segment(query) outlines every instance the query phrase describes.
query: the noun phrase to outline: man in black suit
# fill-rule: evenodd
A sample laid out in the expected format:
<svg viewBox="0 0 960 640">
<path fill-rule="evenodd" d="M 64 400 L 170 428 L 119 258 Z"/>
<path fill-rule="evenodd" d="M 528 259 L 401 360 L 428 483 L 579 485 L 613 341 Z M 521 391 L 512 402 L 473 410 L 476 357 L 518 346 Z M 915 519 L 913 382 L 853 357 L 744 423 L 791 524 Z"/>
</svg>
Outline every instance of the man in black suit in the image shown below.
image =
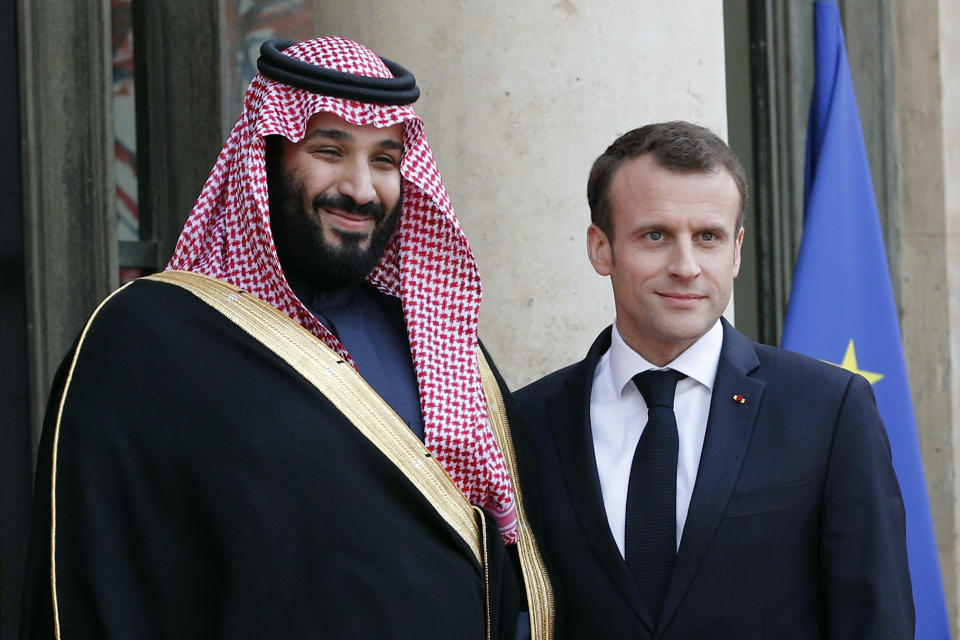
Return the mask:
<svg viewBox="0 0 960 640">
<path fill-rule="evenodd" d="M 525 414 L 544 527 L 540 540 L 550 557 L 559 594 L 558 619 L 567 638 L 913 639 L 914 613 L 906 554 L 904 512 L 885 431 L 868 382 L 838 367 L 750 341 L 722 319 L 740 265 L 746 185 L 745 171 L 727 145 L 710 131 L 685 122 L 644 126 L 620 137 L 594 163 L 587 187 L 592 220 L 587 240 L 589 258 L 598 274 L 611 277 L 616 307 L 616 323 L 601 333 L 585 358 L 522 389 L 516 396 Z"/>
</svg>

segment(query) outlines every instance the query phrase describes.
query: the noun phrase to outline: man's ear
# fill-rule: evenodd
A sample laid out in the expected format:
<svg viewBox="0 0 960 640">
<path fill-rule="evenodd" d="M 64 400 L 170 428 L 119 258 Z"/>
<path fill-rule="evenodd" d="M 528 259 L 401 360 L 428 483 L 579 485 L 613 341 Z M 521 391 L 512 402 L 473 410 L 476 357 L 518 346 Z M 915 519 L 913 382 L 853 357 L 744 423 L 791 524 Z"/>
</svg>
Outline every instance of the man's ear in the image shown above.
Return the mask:
<svg viewBox="0 0 960 640">
<path fill-rule="evenodd" d="M 741 227 L 735 239 L 734 249 L 735 253 L 734 260 L 734 277 L 738 276 L 741 265 L 741 253 L 744 236 L 744 228 Z"/>
<path fill-rule="evenodd" d="M 595 224 L 591 224 L 587 231 L 587 251 L 589 259 L 595 270 L 599 275 L 604 276 L 610 275 L 613 262 L 613 255 L 611 243 L 606 233 Z"/>
</svg>

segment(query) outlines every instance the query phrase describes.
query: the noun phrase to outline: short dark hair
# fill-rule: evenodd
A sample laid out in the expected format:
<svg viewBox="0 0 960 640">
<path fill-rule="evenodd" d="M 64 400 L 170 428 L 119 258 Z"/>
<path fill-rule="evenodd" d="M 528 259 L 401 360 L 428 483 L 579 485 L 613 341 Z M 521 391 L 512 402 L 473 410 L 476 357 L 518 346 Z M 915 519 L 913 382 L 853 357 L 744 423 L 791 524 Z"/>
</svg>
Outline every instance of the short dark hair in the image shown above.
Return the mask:
<svg viewBox="0 0 960 640">
<path fill-rule="evenodd" d="M 740 197 L 737 230 L 743 227 L 747 197 L 747 183 L 746 174 L 739 160 L 726 143 L 708 129 L 685 121 L 673 121 L 643 126 L 619 136 L 593 164 L 588 180 L 587 193 L 592 223 L 596 225 L 612 240 L 613 232 L 608 194 L 610 185 L 617 170 L 624 162 L 650 153 L 662 167 L 683 172 L 714 172 L 721 169 L 726 171 L 736 183 Z"/>
</svg>

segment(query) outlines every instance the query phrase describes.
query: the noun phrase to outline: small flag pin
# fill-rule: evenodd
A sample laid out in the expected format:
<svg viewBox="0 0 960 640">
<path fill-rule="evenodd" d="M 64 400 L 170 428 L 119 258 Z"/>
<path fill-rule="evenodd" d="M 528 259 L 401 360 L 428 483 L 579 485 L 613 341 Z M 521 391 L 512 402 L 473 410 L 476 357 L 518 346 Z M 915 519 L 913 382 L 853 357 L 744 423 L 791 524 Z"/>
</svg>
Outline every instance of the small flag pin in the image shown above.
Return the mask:
<svg viewBox="0 0 960 640">
<path fill-rule="evenodd" d="M 744 404 L 746 402 L 746 398 L 743 396 L 739 394 L 733 394 L 732 399 L 736 402 L 740 404 Z"/>
</svg>

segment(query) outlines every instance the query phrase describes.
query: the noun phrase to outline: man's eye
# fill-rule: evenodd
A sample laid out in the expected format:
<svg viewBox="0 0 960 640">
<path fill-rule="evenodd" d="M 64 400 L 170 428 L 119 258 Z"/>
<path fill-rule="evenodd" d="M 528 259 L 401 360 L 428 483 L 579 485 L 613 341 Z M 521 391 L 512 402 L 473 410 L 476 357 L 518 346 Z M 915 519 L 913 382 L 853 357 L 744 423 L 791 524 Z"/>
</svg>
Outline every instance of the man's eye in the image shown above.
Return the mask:
<svg viewBox="0 0 960 640">
<path fill-rule="evenodd" d="M 395 166 L 398 164 L 398 160 L 392 156 L 386 155 L 382 155 L 374 157 L 374 162 L 391 166 Z"/>
<path fill-rule="evenodd" d="M 311 150 L 312 154 L 333 157 L 338 157 L 341 155 L 338 149 L 329 147 L 322 147 Z"/>
<path fill-rule="evenodd" d="M 701 234 L 701 240 L 707 242 L 712 242 L 717 239 L 717 235 L 713 232 L 705 232 Z"/>
<path fill-rule="evenodd" d="M 646 234 L 649 239 L 653 241 L 660 241 L 663 237 L 662 232 L 656 231 L 651 231 Z"/>
</svg>

